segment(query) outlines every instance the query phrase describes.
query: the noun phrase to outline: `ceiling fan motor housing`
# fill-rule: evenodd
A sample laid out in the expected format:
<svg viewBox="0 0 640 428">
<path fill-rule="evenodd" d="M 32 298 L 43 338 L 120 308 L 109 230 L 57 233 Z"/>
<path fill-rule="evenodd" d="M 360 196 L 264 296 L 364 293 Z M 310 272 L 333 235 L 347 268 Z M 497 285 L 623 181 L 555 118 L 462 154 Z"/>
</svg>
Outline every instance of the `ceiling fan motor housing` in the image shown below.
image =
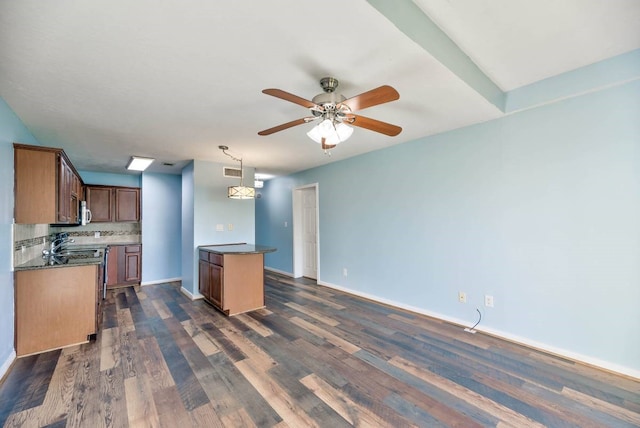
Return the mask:
<svg viewBox="0 0 640 428">
<path fill-rule="evenodd" d="M 323 106 L 327 104 L 331 104 L 335 105 L 340 103 L 346 100 L 346 99 L 342 94 L 338 94 L 334 92 L 329 93 L 322 93 L 317 95 L 313 97 L 312 102 L 318 105 Z"/>
</svg>

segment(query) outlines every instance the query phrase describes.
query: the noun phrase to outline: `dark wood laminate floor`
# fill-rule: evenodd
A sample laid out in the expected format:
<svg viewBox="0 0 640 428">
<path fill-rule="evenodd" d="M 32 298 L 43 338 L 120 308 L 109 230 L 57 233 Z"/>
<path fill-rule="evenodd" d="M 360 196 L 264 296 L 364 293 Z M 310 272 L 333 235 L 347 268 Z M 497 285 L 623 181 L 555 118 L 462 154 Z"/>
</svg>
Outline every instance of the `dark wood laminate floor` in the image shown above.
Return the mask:
<svg viewBox="0 0 640 428">
<path fill-rule="evenodd" d="M 318 286 L 311 282 L 267 274 L 267 309 L 227 319 L 203 301 L 191 302 L 179 292 L 178 283 L 112 290 L 104 307 L 104 325 L 96 342 L 18 359 L 0 387 L 0 426 L 97 427 L 101 426 L 236 427 L 448 426 L 583 427 L 640 427 L 640 382 L 612 374 L 480 334 L 471 335 L 454 326 Z"/>
</svg>

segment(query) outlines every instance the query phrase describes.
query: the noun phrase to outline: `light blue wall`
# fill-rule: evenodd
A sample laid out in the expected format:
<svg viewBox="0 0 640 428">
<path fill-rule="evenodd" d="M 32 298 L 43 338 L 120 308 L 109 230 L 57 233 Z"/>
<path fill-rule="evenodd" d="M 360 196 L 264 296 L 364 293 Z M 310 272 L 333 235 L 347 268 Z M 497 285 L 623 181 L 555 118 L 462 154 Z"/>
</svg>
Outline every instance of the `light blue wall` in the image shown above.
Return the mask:
<svg viewBox="0 0 640 428">
<path fill-rule="evenodd" d="M 197 280 L 198 276 L 198 266 L 197 247 L 202 245 L 221 244 L 242 242 L 255 243 L 255 205 L 254 200 L 232 200 L 227 198 L 227 186 L 239 184 L 238 180 L 223 177 L 223 169 L 224 165 L 210 162 L 194 160 L 191 170 L 183 169 L 183 282 L 183 288 L 195 296 L 199 296 Z M 254 170 L 246 167 L 244 171 L 246 182 L 253 182 Z M 193 200 L 189 200 L 184 194 L 191 191 Z M 216 231 L 217 224 L 223 225 L 224 231 Z M 185 204 L 187 211 L 193 215 L 185 218 Z M 192 233 L 186 237 L 184 233 Z"/>
<path fill-rule="evenodd" d="M 181 206 L 182 209 L 181 216 L 182 225 L 181 230 L 182 252 L 182 265 L 181 269 L 182 277 L 182 288 L 194 295 L 194 270 L 193 265 L 197 262 L 197 258 L 194 258 L 194 213 L 194 162 L 192 161 L 182 169 L 182 184 L 181 193 L 182 197 Z"/>
<path fill-rule="evenodd" d="M 141 174 L 121 174 L 98 172 L 79 170 L 78 172 L 85 184 L 114 186 L 135 187 L 141 187 Z"/>
<path fill-rule="evenodd" d="M 142 259 L 142 283 L 155 283 L 159 281 L 181 278 L 181 209 L 182 178 L 178 175 L 147 173 L 142 173 L 142 210 L 143 214 L 142 229 L 142 242 L 143 246 Z"/>
<path fill-rule="evenodd" d="M 267 267 L 292 272 L 292 229 L 282 227 L 285 220 L 291 221 L 291 188 L 310 183 L 319 182 L 320 282 L 367 294 L 449 319 L 472 324 L 477 306 L 485 313 L 480 328 L 624 372 L 640 373 L 640 263 L 640 81 L 634 82 L 511 115 L 500 119 L 422 139 L 266 182 L 256 206 L 256 234 L 262 244 L 276 246 L 279 251 L 266 258 Z M 495 308 L 483 308 L 483 295 L 494 295 Z M 467 291 L 468 304 L 457 303 L 457 291 Z M 341 276 L 346 266 L 349 277 Z"/>
<path fill-rule="evenodd" d="M 17 142 L 33 145 L 41 145 L 0 96 L 0 378 L 3 376 L 14 350 L 14 299 L 13 276 L 11 269 L 11 262 L 13 258 L 13 246 L 12 231 L 14 202 L 13 151 L 12 143 Z"/>
<path fill-rule="evenodd" d="M 261 197 L 256 200 L 256 243 L 262 245 L 273 245 L 277 248 L 276 252 L 265 254 L 265 265 L 280 271 L 291 273 L 293 269 L 293 248 L 291 244 L 293 239 L 292 202 L 292 192 L 294 187 L 307 183 L 301 174 L 265 181 L 264 188 L 259 191 Z"/>
</svg>

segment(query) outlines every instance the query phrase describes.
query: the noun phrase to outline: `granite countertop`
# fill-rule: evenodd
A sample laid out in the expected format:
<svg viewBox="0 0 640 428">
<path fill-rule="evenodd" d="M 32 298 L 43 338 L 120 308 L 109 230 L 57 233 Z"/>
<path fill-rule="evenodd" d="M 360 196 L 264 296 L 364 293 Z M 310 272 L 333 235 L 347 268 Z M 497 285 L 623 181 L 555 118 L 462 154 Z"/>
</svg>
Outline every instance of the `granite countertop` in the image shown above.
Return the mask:
<svg viewBox="0 0 640 428">
<path fill-rule="evenodd" d="M 39 256 L 19 265 L 14 266 L 14 271 L 52 268 L 67 267 L 91 265 L 99 265 L 103 263 L 104 259 L 104 254 L 103 250 L 97 250 L 95 254 L 93 255 L 85 253 L 74 254 L 68 257 L 64 256 L 48 257 Z"/>
<path fill-rule="evenodd" d="M 229 244 L 227 245 L 215 245 L 199 246 L 198 249 L 218 254 L 254 254 L 275 252 L 277 248 L 265 246 L 252 244 Z"/>
<path fill-rule="evenodd" d="M 110 246 L 119 246 L 134 245 L 138 245 L 142 242 L 98 242 L 100 243 L 78 244 L 79 245 L 73 244 L 67 246 L 68 249 L 81 250 L 88 250 L 97 249 L 102 250 Z"/>
</svg>

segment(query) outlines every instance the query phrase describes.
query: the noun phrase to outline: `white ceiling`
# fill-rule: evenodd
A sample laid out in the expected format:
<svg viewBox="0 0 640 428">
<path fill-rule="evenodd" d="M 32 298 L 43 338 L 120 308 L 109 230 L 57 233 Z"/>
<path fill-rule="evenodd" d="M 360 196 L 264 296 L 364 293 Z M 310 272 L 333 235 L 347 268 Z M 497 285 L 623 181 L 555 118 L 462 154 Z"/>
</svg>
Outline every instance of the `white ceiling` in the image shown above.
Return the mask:
<svg viewBox="0 0 640 428">
<path fill-rule="evenodd" d="M 278 174 L 290 173 L 452 129 L 500 117 L 503 113 L 365 0 L 311 2 L 295 0 L 212 1 L 98 0 L 83 2 L 63 0 L 5 0 L 0 3 L 0 94 L 43 145 L 64 148 L 78 169 L 122 173 L 130 154 L 158 158 L 150 172 L 177 172 L 190 159 L 230 163 L 217 147 L 225 144 L 249 166 L 262 173 Z M 415 4 L 501 89 L 505 91 L 640 48 L 640 0 L 415 0 Z M 389 137 L 357 127 L 351 139 L 334 149 L 330 158 L 305 135 L 312 124 L 298 126 L 266 137 L 257 136 L 258 131 L 309 115 L 303 107 L 260 93 L 264 88 L 278 88 L 308 99 L 321 92 L 318 80 L 326 75 L 340 79 L 340 90 L 347 98 L 388 83 L 401 93 L 398 101 L 365 110 L 362 115 L 401 126 L 403 131 L 398 137 Z M 161 166 L 162 162 L 177 163 L 173 168 Z"/>
</svg>

